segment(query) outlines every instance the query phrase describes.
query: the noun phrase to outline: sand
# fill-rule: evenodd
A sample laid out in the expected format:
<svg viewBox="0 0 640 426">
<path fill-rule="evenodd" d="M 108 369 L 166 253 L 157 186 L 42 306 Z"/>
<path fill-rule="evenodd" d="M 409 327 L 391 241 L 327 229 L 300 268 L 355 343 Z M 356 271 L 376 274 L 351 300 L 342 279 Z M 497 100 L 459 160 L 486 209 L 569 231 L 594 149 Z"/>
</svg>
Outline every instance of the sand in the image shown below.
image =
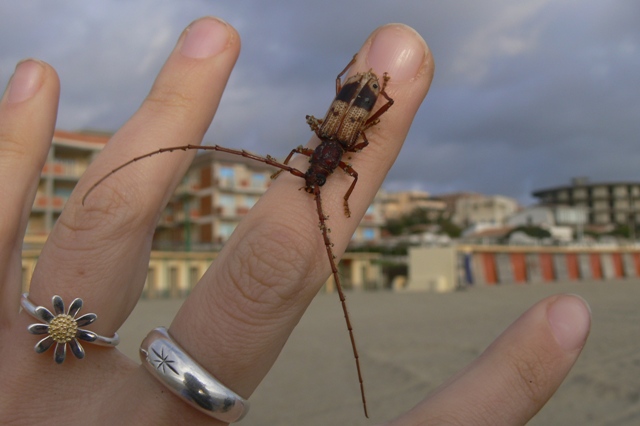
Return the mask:
<svg viewBox="0 0 640 426">
<path fill-rule="evenodd" d="M 367 425 L 389 420 L 409 409 L 443 381 L 475 358 L 498 335 L 527 308 L 545 296 L 562 292 L 579 294 L 590 303 L 593 313 L 592 331 L 583 353 L 559 391 L 529 425 L 640 425 L 640 280 L 626 280 L 484 287 L 448 294 L 375 292 L 349 293 L 347 297 L 361 358 L 371 419 L 367 421 L 362 414 L 357 379 L 346 327 L 336 293 L 318 295 L 296 329 L 272 370 L 251 398 L 251 411 L 239 425 Z M 137 346 L 150 329 L 159 325 L 168 325 L 180 304 L 180 300 L 143 300 L 120 331 L 123 351 L 137 361 Z"/>
</svg>

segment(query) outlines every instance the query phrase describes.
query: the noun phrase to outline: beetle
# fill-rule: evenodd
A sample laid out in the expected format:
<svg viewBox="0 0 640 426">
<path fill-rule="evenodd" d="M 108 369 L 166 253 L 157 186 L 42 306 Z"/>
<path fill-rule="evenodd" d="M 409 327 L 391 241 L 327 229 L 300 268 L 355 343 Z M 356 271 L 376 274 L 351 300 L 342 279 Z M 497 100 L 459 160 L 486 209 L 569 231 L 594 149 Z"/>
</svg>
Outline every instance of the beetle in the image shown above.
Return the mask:
<svg viewBox="0 0 640 426">
<path fill-rule="evenodd" d="M 357 182 L 358 174 L 350 165 L 342 161 L 343 155 L 347 152 L 357 152 L 366 147 L 369 143 L 364 131 L 379 123 L 379 117 L 383 114 L 393 105 L 394 101 L 385 91 L 387 83 L 390 79 L 388 74 L 384 73 L 381 85 L 378 76 L 371 70 L 351 76 L 342 84 L 341 78 L 355 62 L 356 54 L 342 72 L 336 77 L 336 95 L 323 120 L 307 115 L 306 120 L 311 129 L 322 142 L 314 149 L 299 146 L 291 151 L 282 164 L 287 165 L 292 157 L 296 153 L 308 156 L 310 165 L 304 175 L 306 192 L 313 193 L 316 186 L 323 186 L 326 182 L 327 177 L 337 168 L 341 168 L 354 179 L 344 196 L 344 209 L 346 217 L 350 217 L 350 210 L 348 204 L 348 200 Z M 370 115 L 380 95 L 388 101 L 372 115 Z M 275 177 L 284 170 L 282 169 L 273 176 Z M 361 136 L 363 141 L 359 142 Z"/>
</svg>

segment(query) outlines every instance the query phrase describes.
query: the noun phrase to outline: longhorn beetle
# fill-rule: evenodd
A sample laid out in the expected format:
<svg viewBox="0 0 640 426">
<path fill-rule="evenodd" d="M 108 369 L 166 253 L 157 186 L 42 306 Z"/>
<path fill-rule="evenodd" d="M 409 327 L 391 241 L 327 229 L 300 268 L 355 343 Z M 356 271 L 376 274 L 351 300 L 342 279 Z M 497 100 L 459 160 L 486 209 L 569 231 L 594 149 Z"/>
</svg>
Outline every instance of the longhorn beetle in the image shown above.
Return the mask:
<svg viewBox="0 0 640 426">
<path fill-rule="evenodd" d="M 341 160 L 345 152 L 358 152 L 369 144 L 364 131 L 379 123 L 379 119 L 394 103 L 385 90 L 390 77 L 384 72 L 381 84 L 377 75 L 371 70 L 351 76 L 342 84 L 342 77 L 356 61 L 357 54 L 352 59 L 336 78 L 336 95 L 324 119 L 318 119 L 313 116 L 306 116 L 307 123 L 320 140 L 320 144 L 314 149 L 299 146 L 291 151 L 282 164 L 270 156 L 263 157 L 241 150 L 227 148 L 217 145 L 205 146 L 187 145 L 164 148 L 136 157 L 112 170 L 91 186 L 82 198 L 83 205 L 91 192 L 106 179 L 123 168 L 135 162 L 158 154 L 180 150 L 209 150 L 225 152 L 268 164 L 279 169 L 271 178 L 276 178 L 283 170 L 305 180 L 305 191 L 314 195 L 319 221 L 319 226 L 346 321 L 356 365 L 365 416 L 368 417 L 363 381 L 357 349 L 344 295 L 332 249 L 333 245 L 328 236 L 329 229 L 326 225 L 327 216 L 323 213 L 320 188 L 338 167 L 352 177 L 353 181 L 344 196 L 344 211 L 346 216 L 350 217 L 348 200 L 357 182 L 358 174 L 350 165 Z M 296 153 L 308 156 L 310 165 L 305 173 L 288 165 L 292 157 Z M 381 94 L 387 101 L 376 112 L 372 113 L 374 107 Z"/>
</svg>

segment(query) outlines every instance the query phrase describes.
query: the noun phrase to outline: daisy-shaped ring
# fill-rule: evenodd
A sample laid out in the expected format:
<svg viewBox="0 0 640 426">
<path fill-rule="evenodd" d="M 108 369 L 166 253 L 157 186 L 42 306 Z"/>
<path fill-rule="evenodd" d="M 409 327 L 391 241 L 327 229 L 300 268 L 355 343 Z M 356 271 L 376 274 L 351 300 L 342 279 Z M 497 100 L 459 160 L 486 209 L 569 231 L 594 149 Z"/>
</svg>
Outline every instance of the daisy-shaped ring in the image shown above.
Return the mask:
<svg viewBox="0 0 640 426">
<path fill-rule="evenodd" d="M 92 323 L 97 319 L 97 315 L 93 313 L 88 313 L 76 318 L 82 307 L 83 303 L 82 299 L 77 298 L 72 301 L 66 314 L 64 303 L 61 297 L 57 295 L 52 298 L 54 313 L 42 306 L 35 306 L 28 298 L 27 294 L 23 294 L 21 302 L 23 308 L 35 318 L 45 322 L 30 325 L 27 330 L 33 335 L 47 335 L 34 346 L 36 353 L 45 353 L 55 342 L 54 361 L 59 364 L 65 361 L 67 344 L 76 358 L 83 359 L 86 353 L 78 340 L 104 346 L 115 346 L 120 342 L 117 333 L 111 338 L 101 336 L 96 333 L 80 328 Z"/>
</svg>

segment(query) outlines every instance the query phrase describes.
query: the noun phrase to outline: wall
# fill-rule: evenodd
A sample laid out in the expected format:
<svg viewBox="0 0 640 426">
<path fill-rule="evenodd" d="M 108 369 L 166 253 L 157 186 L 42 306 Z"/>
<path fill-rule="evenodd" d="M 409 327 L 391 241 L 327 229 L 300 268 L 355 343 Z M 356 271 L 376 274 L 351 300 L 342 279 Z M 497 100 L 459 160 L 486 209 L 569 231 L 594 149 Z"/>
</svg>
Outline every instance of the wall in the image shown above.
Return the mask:
<svg viewBox="0 0 640 426">
<path fill-rule="evenodd" d="M 178 298 L 187 296 L 217 256 L 217 252 L 189 252 L 151 251 L 148 273 L 142 295 L 143 298 Z M 380 262 L 380 253 L 362 253 L 346 252 L 338 266 L 341 282 L 345 289 L 362 290 L 380 289 L 384 286 Z M 28 291 L 31 280 L 40 252 L 39 250 L 24 250 L 22 264 L 22 291 Z M 324 292 L 335 292 L 335 283 L 331 275 L 324 286 Z M 324 251 L 318 261 L 328 263 Z"/>
<path fill-rule="evenodd" d="M 409 275 L 407 284 L 404 290 L 411 291 L 424 291 L 445 292 L 454 290 L 457 282 L 456 275 L 457 266 L 456 249 L 453 247 L 414 247 L 409 249 Z"/>
</svg>

